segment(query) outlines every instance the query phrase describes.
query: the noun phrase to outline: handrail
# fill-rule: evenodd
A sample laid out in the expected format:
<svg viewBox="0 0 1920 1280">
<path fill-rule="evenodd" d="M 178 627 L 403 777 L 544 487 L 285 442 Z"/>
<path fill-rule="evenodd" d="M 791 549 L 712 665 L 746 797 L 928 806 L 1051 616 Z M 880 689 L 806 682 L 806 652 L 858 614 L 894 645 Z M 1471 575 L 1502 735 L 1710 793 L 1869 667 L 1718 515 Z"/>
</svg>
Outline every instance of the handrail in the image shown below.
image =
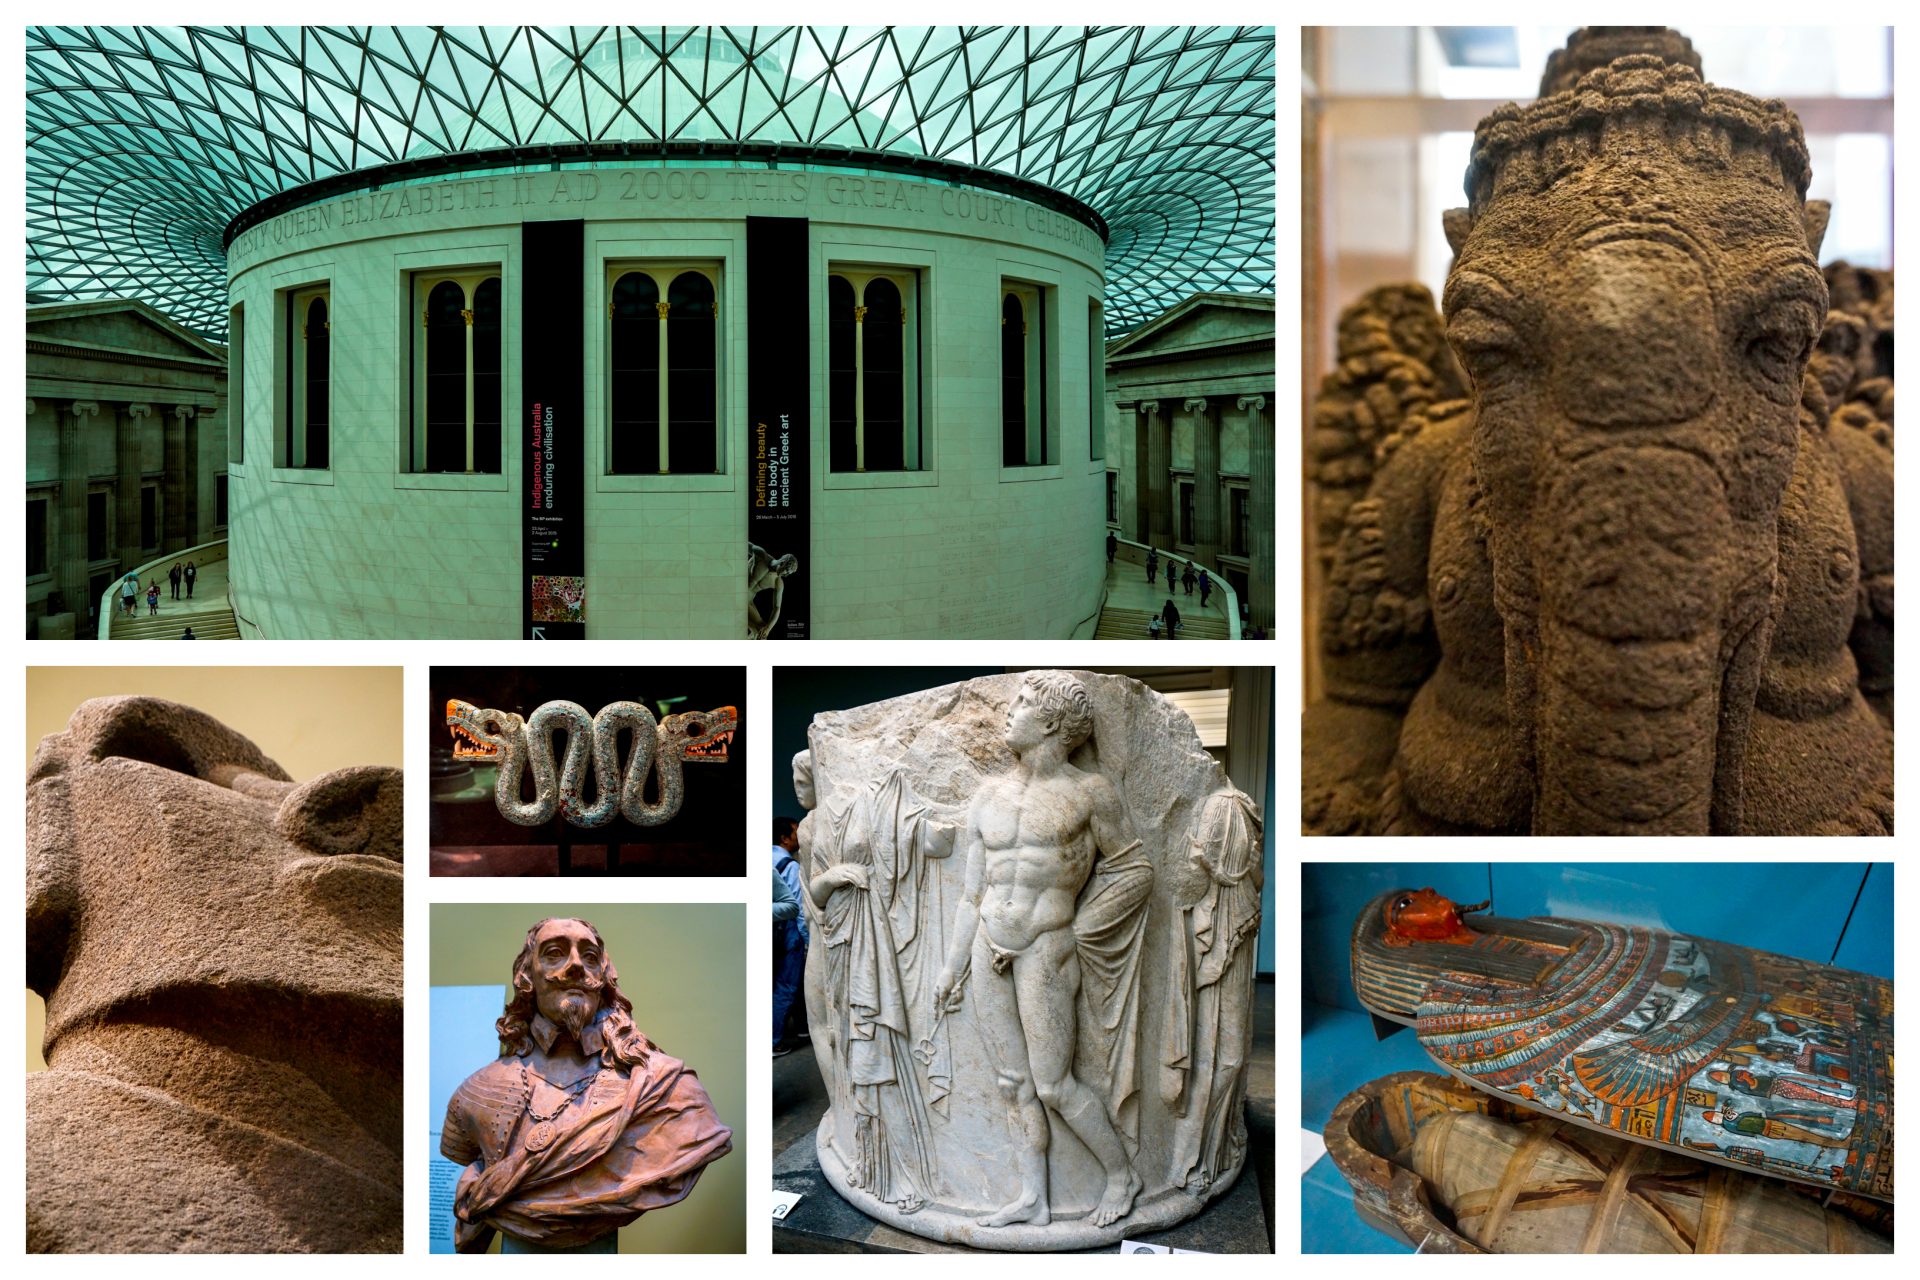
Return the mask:
<svg viewBox="0 0 1920 1280">
<path fill-rule="evenodd" d="M 194 557 L 202 565 L 228 559 L 228 538 L 223 538 L 165 554 L 132 570 L 143 584 L 147 581 L 148 571 L 170 562 Z M 113 580 L 103 593 L 99 602 L 97 639 L 108 640 L 114 615 L 113 611 L 119 604 L 119 589 L 126 575 L 125 571 Z M 217 554 L 211 553 L 214 548 L 219 549 Z"/>
<path fill-rule="evenodd" d="M 1170 558 L 1193 564 L 1194 556 L 1176 550 L 1156 549 L 1147 544 L 1116 535 L 1117 544 L 1115 560 L 1144 566 L 1148 552 L 1157 550 L 1162 562 Z M 1213 591 L 1220 594 L 1222 607 L 1226 615 L 1228 639 L 1237 640 L 1243 638 L 1237 594 L 1218 570 L 1209 570 Z M 1195 563 L 1196 569 L 1206 567 Z"/>
</svg>

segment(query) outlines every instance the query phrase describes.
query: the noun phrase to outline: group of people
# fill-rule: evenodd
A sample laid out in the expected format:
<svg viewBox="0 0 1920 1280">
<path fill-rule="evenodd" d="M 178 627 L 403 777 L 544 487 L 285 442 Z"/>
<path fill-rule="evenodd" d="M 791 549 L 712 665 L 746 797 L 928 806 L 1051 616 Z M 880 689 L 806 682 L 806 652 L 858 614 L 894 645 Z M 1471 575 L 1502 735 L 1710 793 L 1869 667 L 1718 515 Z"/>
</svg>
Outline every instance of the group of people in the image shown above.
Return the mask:
<svg viewBox="0 0 1920 1280">
<path fill-rule="evenodd" d="M 192 599 L 198 571 L 194 562 L 190 560 L 183 565 L 176 561 L 167 574 L 171 589 L 171 600 L 182 600 L 181 589 L 184 584 L 187 599 Z M 128 572 L 121 583 L 121 598 L 123 611 L 130 616 L 136 615 L 141 591 L 138 573 Z M 160 588 L 158 574 L 150 577 L 144 594 L 149 608 L 149 616 L 157 616 L 159 612 Z M 182 638 L 194 638 L 190 634 Z"/>
<path fill-rule="evenodd" d="M 1176 557 L 1168 557 L 1165 567 L 1165 578 L 1169 590 L 1183 585 L 1187 596 L 1193 595 L 1197 586 L 1200 592 L 1202 608 L 1206 606 L 1214 585 L 1207 569 L 1203 567 L 1198 568 L 1190 561 L 1183 562 Z M 1158 550 L 1150 548 L 1146 562 L 1147 582 L 1154 583 L 1159 575 L 1160 561 Z"/>
</svg>

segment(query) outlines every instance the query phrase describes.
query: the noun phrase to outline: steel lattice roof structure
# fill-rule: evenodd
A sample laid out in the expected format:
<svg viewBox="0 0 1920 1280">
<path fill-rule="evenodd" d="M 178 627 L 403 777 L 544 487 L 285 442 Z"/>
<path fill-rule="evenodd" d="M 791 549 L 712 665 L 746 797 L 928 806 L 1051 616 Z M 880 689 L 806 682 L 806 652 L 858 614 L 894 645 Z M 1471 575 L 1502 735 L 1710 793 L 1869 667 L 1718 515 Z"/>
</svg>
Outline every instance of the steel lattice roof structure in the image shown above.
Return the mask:
<svg viewBox="0 0 1920 1280">
<path fill-rule="evenodd" d="M 512 149 L 522 168 L 545 167 L 531 149 L 590 150 L 599 143 L 746 143 L 799 164 L 836 149 L 924 159 L 990 171 L 1057 191 L 1089 207 L 1105 223 L 1108 332 L 1124 333 L 1195 291 L 1274 293 L 1275 52 L 1272 28 L 383 27 L 379 28 L 36 28 L 27 30 L 26 177 L 27 291 L 33 302 L 135 296 L 218 341 L 227 328 L 225 236 L 246 210 L 305 185 L 412 161 Z"/>
</svg>

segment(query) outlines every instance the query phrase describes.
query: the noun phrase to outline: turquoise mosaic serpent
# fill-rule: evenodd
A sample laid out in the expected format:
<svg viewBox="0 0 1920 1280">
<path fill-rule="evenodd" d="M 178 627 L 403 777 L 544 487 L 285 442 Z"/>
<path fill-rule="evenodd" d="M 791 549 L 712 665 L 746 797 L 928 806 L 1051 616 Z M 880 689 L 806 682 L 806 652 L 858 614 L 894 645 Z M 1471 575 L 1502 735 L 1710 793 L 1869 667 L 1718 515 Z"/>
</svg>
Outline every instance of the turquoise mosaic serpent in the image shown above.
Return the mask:
<svg viewBox="0 0 1920 1280">
<path fill-rule="evenodd" d="M 1393 891 L 1374 900 L 1356 922 L 1351 940 L 1352 980 L 1362 1004 L 1379 1017 L 1411 1026 L 1436 1063 L 1467 1083 L 1519 1105 L 1712 1161 L 1886 1200 L 1893 1199 L 1893 985 L 1868 975 L 1664 930 L 1544 917 L 1517 920 L 1472 915 L 1430 889 Z"/>
</svg>

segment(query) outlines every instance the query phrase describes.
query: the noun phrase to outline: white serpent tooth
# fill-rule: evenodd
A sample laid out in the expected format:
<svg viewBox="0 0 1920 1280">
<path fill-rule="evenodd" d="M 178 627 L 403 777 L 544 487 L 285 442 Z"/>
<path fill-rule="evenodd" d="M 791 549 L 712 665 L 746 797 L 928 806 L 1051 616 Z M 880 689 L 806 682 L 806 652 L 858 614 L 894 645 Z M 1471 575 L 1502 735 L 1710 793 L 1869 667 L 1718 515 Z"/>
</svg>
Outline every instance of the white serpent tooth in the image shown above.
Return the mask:
<svg viewBox="0 0 1920 1280">
<path fill-rule="evenodd" d="M 737 711 L 731 706 L 708 712 L 677 713 L 660 722 L 641 704 L 625 701 L 611 703 L 593 718 L 578 704 L 562 700 L 542 704 L 526 722 L 514 715 L 450 699 L 445 719 L 456 740 L 456 757 L 495 761 L 498 767 L 495 790 L 496 808 L 510 821 L 523 826 L 541 826 L 558 813 L 574 825 L 592 829 L 609 823 L 617 812 L 638 826 L 660 825 L 677 814 L 684 799 L 683 762 L 727 761 L 727 746 L 737 725 Z M 617 736 L 623 727 L 633 730 L 634 747 L 624 773 L 619 768 Z M 561 729 L 568 731 L 568 748 L 556 774 L 552 738 Z M 588 757 L 592 757 L 596 800 L 587 805 L 582 793 Z M 536 797 L 530 802 L 520 800 L 521 778 L 530 764 Z M 659 800 L 645 803 L 646 779 L 658 765 Z"/>
</svg>

